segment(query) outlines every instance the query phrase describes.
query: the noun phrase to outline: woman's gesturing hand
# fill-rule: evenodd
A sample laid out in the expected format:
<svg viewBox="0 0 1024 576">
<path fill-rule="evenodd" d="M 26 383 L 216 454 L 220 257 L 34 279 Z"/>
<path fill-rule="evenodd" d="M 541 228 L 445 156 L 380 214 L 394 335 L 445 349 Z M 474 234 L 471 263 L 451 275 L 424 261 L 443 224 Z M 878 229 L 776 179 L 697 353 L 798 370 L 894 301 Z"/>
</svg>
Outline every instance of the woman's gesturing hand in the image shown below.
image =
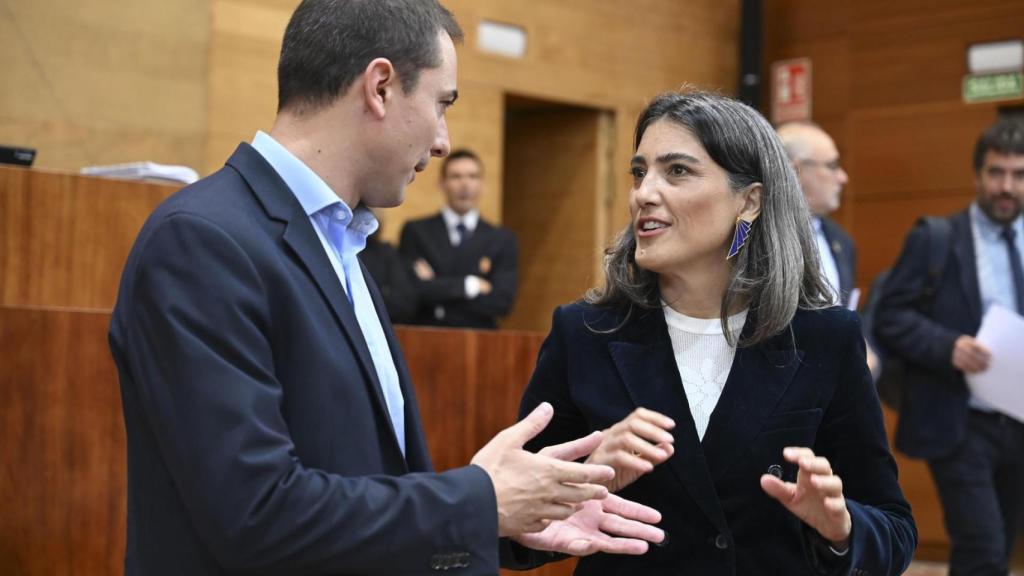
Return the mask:
<svg viewBox="0 0 1024 576">
<path fill-rule="evenodd" d="M 673 435 L 669 432 L 676 425 L 672 419 L 657 412 L 643 408 L 638 408 L 623 420 L 604 431 L 601 444 L 588 458 L 587 463 L 607 465 L 615 469 L 615 476 L 608 486 L 609 490 L 616 492 L 634 482 L 643 475 L 652 471 L 655 466 L 668 460 L 674 454 Z"/>
<path fill-rule="evenodd" d="M 848 548 L 852 522 L 843 493 L 841 479 L 833 473 L 830 463 L 826 458 L 816 456 L 810 448 L 789 447 L 784 450 L 783 455 L 787 461 L 797 464 L 799 468 L 796 483 L 786 482 L 774 476 L 766 474 L 761 477 L 761 485 L 764 491 L 784 505 L 789 511 L 828 540 L 836 551 L 841 552 Z"/>
</svg>

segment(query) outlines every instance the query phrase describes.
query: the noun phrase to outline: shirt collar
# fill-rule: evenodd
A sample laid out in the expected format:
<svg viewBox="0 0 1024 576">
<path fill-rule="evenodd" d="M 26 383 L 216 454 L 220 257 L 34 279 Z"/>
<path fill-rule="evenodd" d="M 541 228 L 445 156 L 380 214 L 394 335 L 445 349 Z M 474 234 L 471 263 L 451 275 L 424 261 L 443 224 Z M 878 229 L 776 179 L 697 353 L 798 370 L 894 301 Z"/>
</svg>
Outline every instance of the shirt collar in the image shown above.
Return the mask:
<svg viewBox="0 0 1024 576">
<path fill-rule="evenodd" d="M 258 130 L 251 144 L 267 161 L 280 176 L 299 202 L 306 214 L 311 217 L 329 207 L 336 206 L 336 210 L 325 211 L 330 215 L 335 214 L 339 209 L 341 222 L 350 229 L 364 236 L 370 236 L 380 225 L 370 210 L 361 205 L 353 212 L 321 178 L 298 158 L 268 134 Z"/>
<path fill-rule="evenodd" d="M 822 233 L 822 221 L 820 217 L 814 216 L 811 220 L 812 226 L 816 233 Z"/>
<path fill-rule="evenodd" d="M 449 229 L 455 229 L 459 223 L 464 224 L 469 231 L 474 231 L 478 224 L 479 218 L 479 210 L 472 210 L 461 216 L 454 211 L 449 206 L 445 205 L 442 209 L 442 216 L 446 224 Z"/>
</svg>

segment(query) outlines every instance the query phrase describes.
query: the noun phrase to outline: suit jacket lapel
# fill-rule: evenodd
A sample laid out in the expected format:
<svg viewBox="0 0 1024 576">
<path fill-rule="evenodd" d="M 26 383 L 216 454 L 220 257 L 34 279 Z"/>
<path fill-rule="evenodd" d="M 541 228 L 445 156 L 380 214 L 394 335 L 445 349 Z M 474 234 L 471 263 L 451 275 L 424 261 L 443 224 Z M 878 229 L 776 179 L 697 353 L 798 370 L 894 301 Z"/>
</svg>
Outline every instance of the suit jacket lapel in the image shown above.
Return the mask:
<svg viewBox="0 0 1024 576">
<path fill-rule="evenodd" d="M 466 252 L 472 254 L 476 254 L 480 252 L 480 248 L 488 236 L 489 226 L 482 218 L 479 220 L 475 229 L 468 237 L 461 247 Z"/>
<path fill-rule="evenodd" d="M 822 230 L 838 271 L 840 284 L 841 298 L 844 304 L 847 302 L 854 283 L 853 272 L 850 265 L 850 257 L 845 252 L 846 248 L 840 240 L 840 234 L 836 233 L 835 228 L 839 225 L 827 218 L 821 218 Z"/>
<path fill-rule="evenodd" d="M 482 256 L 486 254 L 484 248 L 486 240 L 488 236 L 488 225 L 480 218 L 475 229 L 462 244 L 455 250 L 456 266 L 456 270 L 463 271 L 477 276 L 486 277 L 487 275 L 481 270 L 480 263 Z"/>
<path fill-rule="evenodd" d="M 642 316 L 623 329 L 623 339 L 609 343 L 609 350 L 620 376 L 636 406 L 652 409 L 671 417 L 677 424 L 673 431 L 676 451 L 667 464 L 706 515 L 720 531 L 727 531 L 726 521 L 701 447 L 675 362 L 663 315 L 656 310 L 639 312 Z"/>
<path fill-rule="evenodd" d="M 368 272 L 365 266 L 361 264 L 363 274 L 382 325 L 399 379 L 400 388 L 403 394 L 406 437 L 406 455 L 407 471 L 432 471 L 432 465 L 418 409 L 413 383 L 396 334 L 390 321 L 383 299 L 375 282 Z"/>
<path fill-rule="evenodd" d="M 298 201 L 280 177 L 255 149 L 243 142 L 228 161 L 229 165 L 236 169 L 246 181 L 264 207 L 270 217 L 285 223 L 284 241 L 294 252 L 315 282 L 323 298 L 328 302 L 350 345 L 355 352 L 366 382 L 371 390 L 379 416 L 390 424 L 390 418 L 372 359 L 352 306 L 313 226 Z M 395 450 L 402 456 L 392 428 L 392 438 Z"/>
<path fill-rule="evenodd" d="M 760 432 L 766 419 L 773 411 L 797 372 L 804 352 L 790 348 L 772 349 L 772 344 L 782 344 L 790 338 L 788 331 L 768 342 L 747 348 L 738 348 L 727 380 L 721 396 L 712 414 L 703 440 L 709 471 L 713 480 L 717 481 L 738 458 L 745 452 Z M 754 324 L 748 318 L 748 328 Z"/>
<path fill-rule="evenodd" d="M 965 211 L 958 215 L 954 220 L 954 227 L 951 241 L 953 245 L 953 251 L 957 260 L 963 292 L 974 323 L 980 326 L 981 318 L 981 297 L 976 264 L 974 240 L 969 212 Z"/>
</svg>

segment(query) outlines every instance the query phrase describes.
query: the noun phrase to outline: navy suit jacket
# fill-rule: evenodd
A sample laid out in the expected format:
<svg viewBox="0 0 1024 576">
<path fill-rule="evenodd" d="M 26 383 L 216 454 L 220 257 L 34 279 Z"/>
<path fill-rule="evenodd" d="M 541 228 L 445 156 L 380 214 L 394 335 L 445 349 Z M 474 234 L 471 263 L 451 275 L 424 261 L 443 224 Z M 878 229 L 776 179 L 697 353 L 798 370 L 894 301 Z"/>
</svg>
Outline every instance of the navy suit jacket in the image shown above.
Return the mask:
<svg viewBox="0 0 1024 576">
<path fill-rule="evenodd" d="M 852 239 L 846 231 L 837 223 L 826 217 L 821 218 L 822 230 L 838 269 L 840 285 L 840 302 L 845 307 L 849 302 L 850 295 L 856 284 L 856 270 L 857 260 L 856 249 Z"/>
<path fill-rule="evenodd" d="M 257 573 L 298 574 L 426 574 L 443 569 L 456 574 L 486 574 L 498 571 L 498 543 L 495 495 L 487 474 L 475 465 L 433 474 L 407 367 L 376 288 L 364 269 L 397 368 L 405 400 L 406 456 L 399 449 L 372 363 L 353 310 L 306 213 L 271 166 L 250 146 L 242 143 L 222 170 L 176 193 L 154 211 L 139 234 L 126 265 L 110 329 L 110 345 L 119 371 L 128 446 L 128 518 L 125 568 L 128 575 Z"/>
<path fill-rule="evenodd" d="M 670 541 L 638 557 L 597 555 L 581 558 L 576 574 L 610 575 L 629 574 L 753 575 L 854 574 L 880 576 L 903 574 L 916 546 L 916 528 L 897 481 L 897 469 L 887 445 L 881 409 L 864 360 L 864 345 L 856 314 L 836 308 L 818 312 L 798 311 L 790 330 L 760 345 L 738 349 L 721 397 L 713 413 L 703 441 L 699 441 L 679 374 L 662 310 L 636 311 L 629 317 L 620 310 L 575 304 L 558 309 L 521 405 L 522 415 L 544 400 L 556 407 L 554 420 L 531 445 L 531 449 L 574 438 L 591 431 L 608 429 L 639 407 L 660 411 L 676 421 L 674 457 L 620 492 L 622 496 L 659 509 Z M 842 480 L 853 524 L 850 552 L 844 557 L 833 557 L 822 539 L 762 491 L 760 476 L 780 469 L 786 481 L 795 481 L 795 467 L 785 462 L 781 453 L 786 446 L 807 446 L 828 459 Z"/>
<path fill-rule="evenodd" d="M 472 235 L 462 244 L 457 247 L 452 246 L 444 218 L 439 214 L 435 216 L 408 222 L 403 228 L 399 250 L 410 264 L 421 257 L 431 266 L 437 277 L 428 281 L 416 280 L 420 301 L 416 324 L 484 329 L 498 328 L 498 319 L 508 314 L 514 305 L 518 279 L 518 250 L 515 235 L 505 228 L 492 226 L 481 218 Z M 465 292 L 464 278 L 473 275 L 489 280 L 494 290 L 489 294 L 482 294 L 473 299 L 468 299 Z M 435 313 L 438 306 L 444 309 L 444 315 L 439 319 Z"/>
<path fill-rule="evenodd" d="M 922 310 L 923 293 L 928 275 L 929 247 L 928 229 L 923 223 L 916 226 L 907 237 L 901 255 L 884 284 L 874 320 L 874 335 L 889 352 L 906 359 L 909 368 L 896 436 L 896 448 L 911 456 L 932 459 L 948 455 L 960 444 L 966 429 L 969 394 L 964 375 L 952 366 L 952 351 L 958 336 L 977 334 L 982 319 L 981 300 L 969 214 L 965 211 L 949 217 L 951 230 L 950 249 L 929 310 Z"/>
</svg>

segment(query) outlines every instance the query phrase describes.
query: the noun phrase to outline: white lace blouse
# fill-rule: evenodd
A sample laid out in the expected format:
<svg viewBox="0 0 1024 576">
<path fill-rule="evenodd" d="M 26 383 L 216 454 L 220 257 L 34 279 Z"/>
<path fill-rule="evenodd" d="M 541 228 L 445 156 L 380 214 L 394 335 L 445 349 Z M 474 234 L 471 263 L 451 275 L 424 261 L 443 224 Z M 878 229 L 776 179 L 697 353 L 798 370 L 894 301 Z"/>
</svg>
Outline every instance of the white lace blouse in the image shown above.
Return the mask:
<svg viewBox="0 0 1024 576">
<path fill-rule="evenodd" d="M 686 316 L 663 304 L 663 308 L 675 358 L 691 413 L 696 425 L 699 438 L 703 439 L 711 415 L 720 397 L 728 377 L 736 351 L 735 347 L 729 345 L 723 333 L 720 318 L 703 319 Z M 729 329 L 737 339 L 746 321 L 747 312 L 743 311 L 728 318 Z"/>
</svg>

